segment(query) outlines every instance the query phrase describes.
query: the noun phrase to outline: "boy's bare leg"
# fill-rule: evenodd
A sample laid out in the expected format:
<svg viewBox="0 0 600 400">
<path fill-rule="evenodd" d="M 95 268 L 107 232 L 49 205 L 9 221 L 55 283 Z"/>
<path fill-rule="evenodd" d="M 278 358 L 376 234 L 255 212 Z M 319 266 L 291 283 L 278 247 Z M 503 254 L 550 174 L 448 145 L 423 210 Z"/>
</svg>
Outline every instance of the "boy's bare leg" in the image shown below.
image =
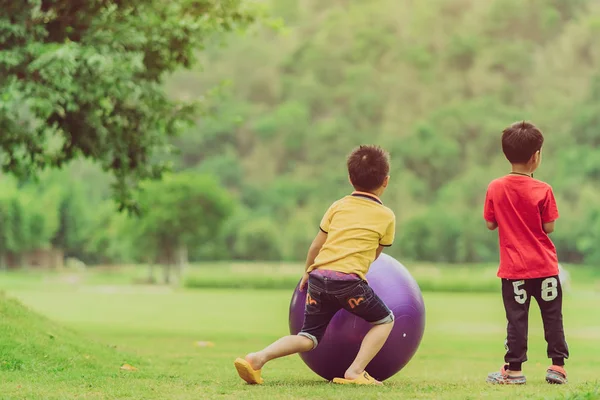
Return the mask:
<svg viewBox="0 0 600 400">
<path fill-rule="evenodd" d="M 353 380 L 362 375 L 366 367 L 382 348 L 386 341 L 394 325 L 393 321 L 389 323 L 373 326 L 362 341 L 360 349 L 353 363 L 345 372 L 345 379 Z"/>
<path fill-rule="evenodd" d="M 289 335 L 281 338 L 259 352 L 248 354 L 244 359 L 256 370 L 260 370 L 269 361 L 278 358 L 293 354 L 309 351 L 313 349 L 314 345 L 312 340 L 304 336 L 296 335 Z"/>
</svg>

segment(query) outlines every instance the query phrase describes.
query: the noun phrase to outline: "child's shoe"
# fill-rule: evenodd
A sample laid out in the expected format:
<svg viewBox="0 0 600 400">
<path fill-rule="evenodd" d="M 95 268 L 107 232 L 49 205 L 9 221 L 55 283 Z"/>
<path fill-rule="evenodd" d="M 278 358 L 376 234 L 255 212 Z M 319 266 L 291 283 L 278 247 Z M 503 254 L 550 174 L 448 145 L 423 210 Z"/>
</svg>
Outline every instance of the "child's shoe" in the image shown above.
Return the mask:
<svg viewBox="0 0 600 400">
<path fill-rule="evenodd" d="M 355 379 L 334 378 L 332 383 L 339 384 L 346 384 L 367 385 L 383 385 L 383 383 L 374 379 L 365 371 L 364 371 L 362 375 Z"/>
<path fill-rule="evenodd" d="M 237 358 L 234 363 L 234 365 L 240 377 L 249 384 L 263 384 L 264 380 L 261 376 L 261 370 L 254 370 L 248 361 L 241 358 Z"/>
<path fill-rule="evenodd" d="M 567 374 L 564 367 L 553 365 L 547 369 L 546 377 L 546 381 L 551 384 L 565 384 L 568 382 L 567 378 Z"/>
<path fill-rule="evenodd" d="M 526 378 L 524 375 L 516 376 L 512 376 L 508 374 L 508 368 L 507 370 L 508 364 L 503 365 L 500 371 L 488 374 L 486 382 L 493 384 L 510 384 L 521 385 L 526 383 Z"/>
</svg>

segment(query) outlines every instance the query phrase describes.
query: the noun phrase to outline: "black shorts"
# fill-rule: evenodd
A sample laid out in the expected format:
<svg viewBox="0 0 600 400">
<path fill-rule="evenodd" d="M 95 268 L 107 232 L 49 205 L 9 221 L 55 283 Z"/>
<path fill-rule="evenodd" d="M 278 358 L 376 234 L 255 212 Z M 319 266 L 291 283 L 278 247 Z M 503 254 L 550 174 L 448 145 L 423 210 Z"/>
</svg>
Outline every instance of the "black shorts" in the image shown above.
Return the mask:
<svg viewBox="0 0 600 400">
<path fill-rule="evenodd" d="M 340 309 L 344 309 L 353 314 L 375 325 L 393 322 L 394 317 L 392 312 L 365 281 L 359 279 L 354 281 L 332 279 L 327 277 L 311 274 L 308 281 L 308 290 L 306 302 L 304 323 L 300 335 L 310 338 L 316 347 L 324 335 L 328 325 L 333 317 Z"/>
</svg>

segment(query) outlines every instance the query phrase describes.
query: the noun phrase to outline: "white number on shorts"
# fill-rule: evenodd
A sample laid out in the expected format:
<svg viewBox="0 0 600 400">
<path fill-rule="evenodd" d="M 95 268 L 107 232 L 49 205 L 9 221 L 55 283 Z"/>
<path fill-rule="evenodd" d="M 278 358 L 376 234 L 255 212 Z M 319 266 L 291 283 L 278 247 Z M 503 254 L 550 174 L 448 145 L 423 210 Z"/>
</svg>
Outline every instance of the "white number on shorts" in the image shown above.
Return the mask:
<svg viewBox="0 0 600 400">
<path fill-rule="evenodd" d="M 549 302 L 555 300 L 558 295 L 558 283 L 556 277 L 551 277 L 542 281 L 541 288 L 541 296 L 543 300 Z"/>
<path fill-rule="evenodd" d="M 516 302 L 520 304 L 525 304 L 525 303 L 527 299 L 527 292 L 522 288 L 519 287 L 525 284 L 524 280 L 519 280 L 521 281 L 517 281 L 513 282 L 515 297 Z"/>
</svg>

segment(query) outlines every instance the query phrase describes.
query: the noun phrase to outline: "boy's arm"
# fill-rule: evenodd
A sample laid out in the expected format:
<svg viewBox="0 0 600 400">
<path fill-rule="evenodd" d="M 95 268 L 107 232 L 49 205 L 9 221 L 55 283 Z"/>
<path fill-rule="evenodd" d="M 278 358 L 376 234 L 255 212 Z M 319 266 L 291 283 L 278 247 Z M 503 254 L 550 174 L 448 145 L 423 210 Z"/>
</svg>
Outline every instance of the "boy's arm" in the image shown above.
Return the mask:
<svg viewBox="0 0 600 400">
<path fill-rule="evenodd" d="M 383 250 L 385 247 L 386 246 L 379 245 L 378 249 L 376 251 L 376 255 L 375 260 L 377 260 L 381 254 Z"/>
<path fill-rule="evenodd" d="M 307 255 L 305 268 L 305 272 L 302 278 L 299 289 L 303 291 L 307 281 L 308 281 L 308 274 L 307 270 L 314 263 L 316 258 L 325 242 L 327 238 L 327 234 L 321 229 L 313 241 L 310 247 Z"/>
<path fill-rule="evenodd" d="M 316 258 L 325 242 L 327 238 L 328 234 L 327 234 L 320 230 L 317 235 L 312 242 L 308 252 L 306 260 L 305 271 L 307 271 L 310 266 L 314 263 Z"/>
<path fill-rule="evenodd" d="M 555 228 L 555 221 L 554 221 L 547 223 L 543 223 L 543 229 L 545 233 L 549 234 L 553 232 Z"/>
<path fill-rule="evenodd" d="M 541 214 L 544 233 L 545 232 L 548 234 L 552 233 L 555 228 L 555 221 L 559 218 L 559 214 L 555 198 L 553 194 L 552 188 L 550 187 L 543 202 L 542 207 Z"/>
<path fill-rule="evenodd" d="M 395 238 L 395 230 L 396 222 L 395 215 L 392 214 L 389 221 L 388 225 L 383 235 L 380 239 L 379 243 L 378 254 L 382 251 L 382 248 L 392 246 Z"/>
<path fill-rule="evenodd" d="M 392 215 L 391 219 L 385 232 L 381 238 L 379 244 L 378 248 L 376 250 L 376 255 L 375 260 L 377 260 L 381 254 L 384 248 L 392 246 L 395 238 L 395 227 L 396 223 L 395 219 L 395 215 Z"/>
<path fill-rule="evenodd" d="M 322 218 L 319 227 L 319 231 L 309 248 L 306 260 L 305 271 L 299 286 L 300 291 L 303 291 L 308 280 L 308 270 L 315 260 L 327 238 L 337 201 L 331 205 Z"/>
<path fill-rule="evenodd" d="M 490 193 L 490 188 L 489 186 L 486 193 L 486 197 L 484 205 L 484 211 L 483 215 L 486 222 L 486 225 L 489 230 L 495 230 L 498 226 L 496 219 L 495 214 L 494 206 L 491 194 Z"/>
</svg>

